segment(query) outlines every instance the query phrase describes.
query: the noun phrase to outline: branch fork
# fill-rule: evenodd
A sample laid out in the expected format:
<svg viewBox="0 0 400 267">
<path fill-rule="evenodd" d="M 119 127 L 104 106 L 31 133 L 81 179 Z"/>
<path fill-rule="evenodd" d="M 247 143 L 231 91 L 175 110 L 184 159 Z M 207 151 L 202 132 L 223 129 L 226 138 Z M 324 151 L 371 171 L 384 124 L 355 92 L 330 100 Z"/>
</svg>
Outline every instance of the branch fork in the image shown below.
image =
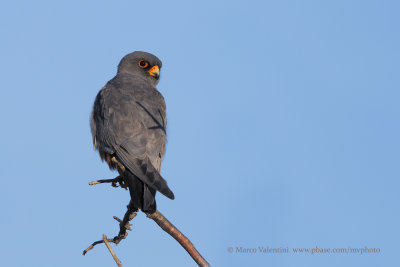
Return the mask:
<svg viewBox="0 0 400 267">
<path fill-rule="evenodd" d="M 182 246 L 200 267 L 210 267 L 209 263 L 204 259 L 196 249 L 189 239 L 184 235 L 170 222 L 157 210 L 153 213 L 146 213 L 147 217 L 153 220 L 166 232 L 179 242 Z M 119 244 L 122 240 L 126 238 L 128 234 L 127 230 L 132 231 L 130 222 L 137 214 L 138 210 L 134 208 L 132 202 L 127 205 L 127 210 L 122 220 L 115 216 L 113 218 L 119 222 L 120 230 L 117 236 L 109 240 L 103 233 L 103 239 L 95 242 L 91 244 L 88 248 L 83 251 L 83 255 L 84 255 L 95 246 L 98 244 L 105 243 L 113 258 L 118 266 L 121 267 L 122 265 L 120 261 L 115 254 L 111 247 L 109 243 Z M 104 183 L 110 183 L 114 187 L 119 187 L 127 189 L 127 184 L 121 176 L 119 176 L 113 179 L 107 179 L 94 181 L 89 183 L 89 185 L 94 185 Z"/>
</svg>

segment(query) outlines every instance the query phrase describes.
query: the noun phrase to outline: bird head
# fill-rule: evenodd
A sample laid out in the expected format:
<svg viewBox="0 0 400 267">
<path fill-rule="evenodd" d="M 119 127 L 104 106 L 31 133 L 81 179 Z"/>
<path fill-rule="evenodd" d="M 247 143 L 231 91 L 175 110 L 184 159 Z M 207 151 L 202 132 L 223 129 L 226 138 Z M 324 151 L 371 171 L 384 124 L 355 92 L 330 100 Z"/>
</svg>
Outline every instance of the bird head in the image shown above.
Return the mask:
<svg viewBox="0 0 400 267">
<path fill-rule="evenodd" d="M 118 73 L 122 73 L 134 75 L 137 75 L 149 81 L 152 85 L 157 86 L 160 76 L 160 70 L 162 66 L 162 61 L 155 56 L 151 54 L 146 52 L 137 51 L 127 55 L 123 57 L 118 66 Z"/>
</svg>

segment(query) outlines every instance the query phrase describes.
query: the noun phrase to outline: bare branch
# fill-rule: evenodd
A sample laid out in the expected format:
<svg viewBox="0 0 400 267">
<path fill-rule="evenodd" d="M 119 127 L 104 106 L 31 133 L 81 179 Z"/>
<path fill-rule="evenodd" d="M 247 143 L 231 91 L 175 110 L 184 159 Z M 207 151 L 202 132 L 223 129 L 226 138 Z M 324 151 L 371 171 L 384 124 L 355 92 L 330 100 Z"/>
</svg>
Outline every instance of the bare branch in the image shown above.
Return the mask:
<svg viewBox="0 0 400 267">
<path fill-rule="evenodd" d="M 196 249 L 189 239 L 184 235 L 170 222 L 157 210 L 155 212 L 151 214 L 147 214 L 147 218 L 148 217 L 152 219 L 166 232 L 170 235 L 181 244 L 181 245 L 189 254 L 198 265 L 202 267 L 208 267 L 210 266 L 208 262 L 204 259 Z"/>
<path fill-rule="evenodd" d="M 125 230 L 130 230 L 131 232 L 131 224 L 129 224 L 129 221 L 133 219 L 137 214 L 134 210 L 130 209 L 130 207 L 128 204 L 128 209 L 124 216 L 124 220 L 120 220 L 117 216 L 112 217 L 120 223 L 120 229 L 119 234 L 112 239 L 107 239 L 107 241 L 113 243 L 117 244 L 123 239 L 125 239 L 128 234 Z M 100 240 L 92 243 L 88 248 L 83 251 L 83 255 L 84 255 L 95 246 L 99 244 L 104 243 L 104 240 Z"/>
<path fill-rule="evenodd" d="M 119 267 L 122 267 L 122 265 L 120 261 L 112 249 L 105 234 L 103 234 L 103 240 L 112 256 L 115 261 Z"/>
<path fill-rule="evenodd" d="M 82 255 L 85 255 L 89 250 L 93 249 L 94 246 L 98 244 L 104 243 L 104 240 L 98 240 L 100 241 L 96 241 L 91 244 L 88 248 L 83 251 Z M 113 239 L 109 239 L 106 241 L 113 242 L 115 241 Z"/>
<path fill-rule="evenodd" d="M 90 182 L 89 181 L 89 185 L 95 185 L 103 183 L 111 183 L 113 187 L 119 187 L 123 188 L 127 190 L 127 185 L 124 180 L 121 176 L 117 176 L 116 178 L 110 179 L 106 179 L 98 180 Z"/>
<path fill-rule="evenodd" d="M 170 222 L 157 210 L 153 214 L 146 213 L 148 217 L 155 221 L 161 228 L 179 242 L 182 246 L 200 267 L 209 267 L 209 264 L 201 255 L 196 249 L 189 239 L 184 235 Z M 126 230 L 132 230 L 130 222 L 137 214 L 137 209 L 133 205 L 132 200 L 127 207 L 127 210 L 122 220 L 115 216 L 113 218 L 118 221 L 120 226 L 120 230 L 117 236 L 112 239 L 107 239 L 103 233 L 103 240 L 100 240 L 93 243 L 85 250 L 83 252 L 83 256 L 97 244 L 105 243 L 117 264 L 118 266 L 122 266 L 115 254 L 110 247 L 109 243 L 119 244 L 119 242 L 126 238 L 128 234 Z M 115 183 L 119 183 L 120 187 L 127 189 L 127 184 L 121 176 L 111 179 L 100 180 L 89 183 L 89 185 L 93 185 L 103 183 L 112 183 L 112 186 L 117 187 L 119 186 Z"/>
</svg>

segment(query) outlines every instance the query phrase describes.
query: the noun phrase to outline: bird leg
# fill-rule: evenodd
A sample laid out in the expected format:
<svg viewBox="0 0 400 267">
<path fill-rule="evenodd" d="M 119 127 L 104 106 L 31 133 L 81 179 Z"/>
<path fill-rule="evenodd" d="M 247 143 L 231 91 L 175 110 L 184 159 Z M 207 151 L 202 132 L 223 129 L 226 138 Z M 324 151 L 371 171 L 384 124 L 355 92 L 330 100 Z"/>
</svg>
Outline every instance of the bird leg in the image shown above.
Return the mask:
<svg viewBox="0 0 400 267">
<path fill-rule="evenodd" d="M 104 183 L 112 183 L 110 184 L 114 187 L 120 187 L 125 189 L 126 191 L 128 187 L 128 186 L 124 179 L 120 176 L 115 177 L 117 178 L 111 179 L 105 179 L 93 181 L 88 184 L 90 185 L 94 185 Z"/>
<path fill-rule="evenodd" d="M 109 242 L 117 244 L 116 245 L 122 240 L 126 238 L 128 234 L 126 230 L 132 230 L 130 226 L 132 225 L 129 223 L 137 214 L 137 209 L 133 207 L 133 203 L 129 203 L 127 207 L 127 211 L 124 216 L 122 220 L 115 216 L 113 218 L 119 222 L 120 228 L 118 235 L 111 239 L 105 239 Z M 97 241 L 92 243 L 88 248 L 83 251 L 83 255 L 84 255 L 96 245 L 105 242 L 103 238 L 102 240 Z"/>
</svg>

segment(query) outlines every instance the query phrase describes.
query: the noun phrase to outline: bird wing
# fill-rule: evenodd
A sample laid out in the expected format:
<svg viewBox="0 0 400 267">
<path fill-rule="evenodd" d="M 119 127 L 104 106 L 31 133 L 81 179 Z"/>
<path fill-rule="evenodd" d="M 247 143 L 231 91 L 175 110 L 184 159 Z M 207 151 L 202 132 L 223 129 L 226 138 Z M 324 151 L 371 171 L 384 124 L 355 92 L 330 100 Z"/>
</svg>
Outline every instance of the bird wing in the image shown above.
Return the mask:
<svg viewBox="0 0 400 267">
<path fill-rule="evenodd" d="M 129 90 L 126 89 L 127 84 L 119 80 L 112 80 L 103 89 L 96 99 L 94 110 L 96 125 L 96 130 L 99 146 L 114 153 L 119 161 L 141 180 L 150 187 L 159 191 L 169 198 L 174 199 L 174 195 L 159 172 L 161 161 L 161 156 L 165 151 L 165 144 L 166 140 L 165 131 L 165 104 L 161 94 L 152 88 L 141 87 L 137 85 L 129 84 Z M 154 166 L 158 161 L 160 166 Z"/>
<path fill-rule="evenodd" d="M 112 86 L 108 84 L 100 90 L 96 97 L 94 104 L 90 123 L 93 140 L 94 147 L 99 150 L 101 158 L 104 159 L 103 153 L 114 154 L 115 152 L 113 145 L 116 141 L 112 132 L 109 126 L 111 111 L 113 110 L 109 108 L 110 103 L 106 103 L 108 98 L 109 93 Z"/>
<path fill-rule="evenodd" d="M 116 156 L 118 160 L 147 185 L 152 188 L 159 191 L 167 197 L 174 200 L 174 194 L 169 188 L 166 181 L 155 168 L 150 161 L 149 157 L 145 156 L 142 158 L 133 157 L 129 154 L 129 150 L 123 144 L 116 150 Z"/>
</svg>

